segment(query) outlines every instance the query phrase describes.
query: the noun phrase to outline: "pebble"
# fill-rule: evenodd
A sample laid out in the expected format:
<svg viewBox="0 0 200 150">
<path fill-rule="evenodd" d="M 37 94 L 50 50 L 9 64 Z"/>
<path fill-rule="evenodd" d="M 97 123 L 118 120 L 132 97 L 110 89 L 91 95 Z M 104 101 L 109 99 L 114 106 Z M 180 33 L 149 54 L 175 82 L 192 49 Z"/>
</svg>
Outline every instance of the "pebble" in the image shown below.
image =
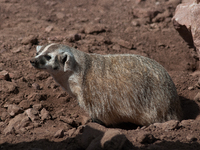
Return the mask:
<svg viewBox="0 0 200 150">
<path fill-rule="evenodd" d="M 40 111 L 42 108 L 42 104 L 34 104 L 33 107 L 34 110 Z"/>
<path fill-rule="evenodd" d="M 197 138 L 193 135 L 189 134 L 190 135 L 187 135 L 186 139 L 188 139 L 186 140 L 190 142 L 197 141 Z"/>
<path fill-rule="evenodd" d="M 4 70 L 0 72 L 0 80 L 2 80 L 11 81 L 8 71 Z"/>
<path fill-rule="evenodd" d="M 101 146 L 103 149 L 116 150 L 116 149 L 120 150 L 124 145 L 127 140 L 126 136 L 119 131 L 120 130 L 114 129 L 110 129 L 104 133 L 104 135 L 100 141 L 101 142 Z"/>
<path fill-rule="evenodd" d="M 122 39 L 114 38 L 112 40 L 113 43 L 116 43 L 123 47 L 130 49 L 134 48 L 133 47 L 133 45 L 129 42 Z"/>
<path fill-rule="evenodd" d="M 59 19 L 63 19 L 65 16 L 66 15 L 60 12 L 58 12 L 57 14 L 56 12 L 56 17 Z"/>
<path fill-rule="evenodd" d="M 51 25 L 49 27 L 48 25 L 45 29 L 45 33 L 46 32 L 48 33 L 52 31 L 54 27 Z"/>
<path fill-rule="evenodd" d="M 51 117 L 49 111 L 48 111 L 44 108 L 43 108 L 40 113 L 40 116 L 42 121 L 47 120 L 49 120 Z"/>
<path fill-rule="evenodd" d="M 33 35 L 30 35 L 30 36 L 23 38 L 21 42 L 24 46 L 25 45 L 31 44 L 34 45 L 38 43 L 38 41 L 37 36 Z"/>
<path fill-rule="evenodd" d="M 153 126 L 157 127 L 155 128 L 160 128 L 164 130 L 173 130 L 178 128 L 179 126 L 179 124 L 180 122 L 176 120 L 172 120 L 162 123 L 154 123 Z"/>
<path fill-rule="evenodd" d="M 146 144 L 150 144 L 155 142 L 156 140 L 154 136 L 152 134 L 144 132 L 140 132 L 137 138 L 137 140 L 139 143 Z"/>
<path fill-rule="evenodd" d="M 76 130 L 76 128 L 73 128 L 69 130 L 64 134 L 67 135 L 70 137 L 72 137 L 72 136 Z"/>
<path fill-rule="evenodd" d="M 194 101 L 200 102 L 200 93 L 199 91 L 195 97 L 194 96 Z"/>
<path fill-rule="evenodd" d="M 0 86 L 0 92 L 3 91 L 1 92 L 11 93 L 18 94 L 19 92 L 18 88 L 16 84 L 16 83 L 4 80 L 2 80 L 1 83 L 2 86 Z"/>
<path fill-rule="evenodd" d="M 29 108 L 31 104 L 30 105 L 30 101 L 26 100 L 22 100 L 19 104 L 20 107 L 24 109 L 22 110 L 25 110 Z"/>
<path fill-rule="evenodd" d="M 13 104 L 12 104 L 8 105 L 8 107 L 7 112 L 11 115 L 9 116 L 14 116 L 18 114 L 23 112 L 22 108 L 17 105 Z"/>
<path fill-rule="evenodd" d="M 39 112 L 31 108 L 30 108 L 26 110 L 25 113 L 31 120 L 33 122 L 40 120 L 39 119 L 39 115 L 38 117 Z"/>
<path fill-rule="evenodd" d="M 40 90 L 41 89 L 39 84 L 35 83 L 33 83 L 32 86 L 35 90 Z"/>
<path fill-rule="evenodd" d="M 64 131 L 65 130 L 61 129 L 57 131 L 54 135 L 55 138 L 62 138 L 64 135 Z"/>
</svg>

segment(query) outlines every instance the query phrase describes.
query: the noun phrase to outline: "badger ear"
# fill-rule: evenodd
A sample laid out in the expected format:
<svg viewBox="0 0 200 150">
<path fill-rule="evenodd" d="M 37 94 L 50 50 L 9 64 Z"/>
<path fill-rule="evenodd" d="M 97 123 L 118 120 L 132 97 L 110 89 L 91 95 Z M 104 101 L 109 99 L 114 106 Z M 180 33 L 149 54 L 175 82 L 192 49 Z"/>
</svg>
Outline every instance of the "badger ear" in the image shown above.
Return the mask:
<svg viewBox="0 0 200 150">
<path fill-rule="evenodd" d="M 66 52 L 64 53 L 63 53 L 60 60 L 61 62 L 64 66 L 64 72 L 71 71 L 73 68 L 75 61 L 73 55 L 69 54 L 71 53 Z"/>
<path fill-rule="evenodd" d="M 39 52 L 42 47 L 43 46 L 38 46 L 40 45 L 36 46 L 36 51 Z"/>
</svg>

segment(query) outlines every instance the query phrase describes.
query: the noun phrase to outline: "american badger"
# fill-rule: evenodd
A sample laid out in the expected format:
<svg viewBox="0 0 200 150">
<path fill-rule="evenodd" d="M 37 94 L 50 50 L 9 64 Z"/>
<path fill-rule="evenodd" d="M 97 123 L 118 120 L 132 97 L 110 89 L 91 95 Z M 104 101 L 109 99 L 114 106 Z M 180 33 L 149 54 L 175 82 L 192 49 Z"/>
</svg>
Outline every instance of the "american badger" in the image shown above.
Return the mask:
<svg viewBox="0 0 200 150">
<path fill-rule="evenodd" d="M 36 68 L 49 72 L 53 77 L 57 83 L 71 95 L 77 99 L 80 106 L 86 110 L 92 118 L 102 121 L 105 125 L 111 125 L 126 122 L 130 122 L 139 125 L 148 125 L 157 122 L 163 122 L 174 119 L 176 120 L 180 120 L 182 115 L 179 98 L 174 84 L 168 73 L 160 64 L 153 60 L 142 56 L 131 54 L 121 54 L 109 55 L 91 54 L 85 53 L 74 48 L 59 44 L 52 43 L 44 46 L 37 46 L 37 53 L 35 57 L 31 59 L 30 63 Z"/>
</svg>

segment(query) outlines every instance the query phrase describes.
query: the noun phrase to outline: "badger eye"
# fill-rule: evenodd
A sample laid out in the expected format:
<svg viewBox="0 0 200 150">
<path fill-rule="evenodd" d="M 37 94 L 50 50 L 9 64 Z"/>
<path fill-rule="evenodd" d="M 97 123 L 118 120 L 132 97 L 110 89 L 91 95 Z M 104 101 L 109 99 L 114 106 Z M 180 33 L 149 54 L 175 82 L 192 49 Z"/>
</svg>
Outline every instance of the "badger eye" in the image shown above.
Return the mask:
<svg viewBox="0 0 200 150">
<path fill-rule="evenodd" d="M 48 55 L 44 55 L 44 56 L 46 60 L 50 60 L 51 58 L 52 57 Z"/>
</svg>

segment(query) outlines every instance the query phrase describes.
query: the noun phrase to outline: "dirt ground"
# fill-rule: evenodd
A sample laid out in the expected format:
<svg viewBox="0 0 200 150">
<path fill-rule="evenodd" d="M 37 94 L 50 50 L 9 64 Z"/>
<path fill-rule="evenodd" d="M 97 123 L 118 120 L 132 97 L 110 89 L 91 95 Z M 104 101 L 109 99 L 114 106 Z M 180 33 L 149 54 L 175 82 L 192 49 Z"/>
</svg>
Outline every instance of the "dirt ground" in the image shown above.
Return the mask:
<svg viewBox="0 0 200 150">
<path fill-rule="evenodd" d="M 83 146 L 87 141 L 87 135 L 91 135 L 114 129 L 124 134 L 128 142 L 127 147 L 121 149 L 142 149 L 140 150 L 152 149 L 195 150 L 200 149 L 200 102 L 198 98 L 194 98 L 200 90 L 199 74 L 199 60 L 193 47 L 189 47 L 174 28 L 171 21 L 176 7 L 182 0 L 66 0 L 68 1 L 60 0 L 0 0 L 0 71 L 6 71 L 10 74 L 0 80 L 0 150 L 71 150 L 85 150 L 90 145 Z M 33 68 L 29 62 L 30 58 L 36 55 L 36 45 L 41 45 L 52 42 L 62 43 L 76 48 L 82 51 L 90 53 L 109 54 L 123 53 L 138 54 L 154 59 L 164 66 L 167 70 L 175 83 L 178 93 L 180 97 L 184 114 L 184 120 L 180 122 L 173 121 L 159 125 L 154 124 L 147 127 L 139 127 L 128 124 L 118 128 L 111 128 L 92 123 L 86 112 L 79 108 L 77 101 L 66 94 L 53 80 L 48 73 L 42 72 Z M 18 128 L 18 122 L 12 123 L 24 115 L 22 114 L 30 112 L 34 109 L 37 108 L 33 118 L 26 120 L 22 126 Z M 150 133 L 154 140 L 143 141 L 142 136 Z M 16 110 L 14 107 L 21 107 Z M 12 128 L 8 129 L 13 124 Z"/>
</svg>

